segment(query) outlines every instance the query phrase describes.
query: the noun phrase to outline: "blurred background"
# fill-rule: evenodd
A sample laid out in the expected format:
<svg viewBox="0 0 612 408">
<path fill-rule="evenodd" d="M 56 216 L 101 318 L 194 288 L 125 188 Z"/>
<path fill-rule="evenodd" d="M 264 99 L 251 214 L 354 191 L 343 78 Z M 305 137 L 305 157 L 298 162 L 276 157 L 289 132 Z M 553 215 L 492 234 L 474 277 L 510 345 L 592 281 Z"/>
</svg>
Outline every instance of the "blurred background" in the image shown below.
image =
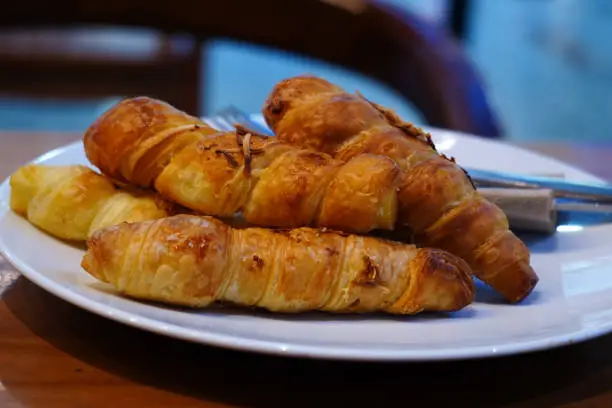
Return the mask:
<svg viewBox="0 0 612 408">
<path fill-rule="evenodd" d="M 612 2 L 607 0 L 386 0 L 377 2 L 389 15 L 403 11 L 417 20 L 394 14 L 408 29 L 388 23 L 370 30 L 394 31 L 381 41 L 403 42 L 397 37 L 405 36 L 409 58 L 405 60 L 397 51 L 362 57 L 359 67 L 375 66 L 383 74 L 375 75 L 333 61 L 335 53 L 343 56 L 342 47 L 320 54 L 333 56 L 327 59 L 289 50 L 244 41 L 229 35 L 207 38 L 205 43 L 196 41 L 187 33 L 164 34 L 155 29 L 95 26 L 39 27 L 4 26 L 0 32 L 0 129 L 8 130 L 82 131 L 103 111 L 122 97 L 144 92 L 175 102 L 194 114 L 207 115 L 232 104 L 248 112 L 259 112 L 266 96 L 277 81 L 303 72 L 320 75 L 352 91 L 357 89 L 371 99 L 392 108 L 409 121 L 489 134 L 485 136 L 521 141 L 579 140 L 594 143 L 612 140 Z M 440 58 L 452 66 L 458 57 L 443 43 L 438 50 L 441 34 L 461 49 L 462 63 L 469 64 L 479 82 L 479 92 L 471 85 L 460 91 L 461 97 L 445 94 L 466 81 L 459 66 L 456 82 L 444 77 L 456 75 L 451 70 L 435 71 Z M 351 16 L 365 15 L 366 2 L 358 0 L 328 0 L 322 2 Z M 442 111 L 462 104 L 471 106 L 469 115 L 457 110 L 457 115 L 473 116 L 476 124 L 464 126 L 444 113 L 423 112 L 419 105 Z M 252 5 L 250 11 L 235 8 L 225 22 L 240 25 L 243 34 L 266 22 L 235 17 L 252 11 Z M 329 39 L 343 44 L 332 31 L 333 19 L 320 20 L 313 13 L 308 30 L 330 29 Z M 355 49 L 369 50 L 367 36 L 345 40 Z M 298 49 L 306 33 L 281 32 L 292 27 L 278 24 L 278 37 L 297 35 Z M 410 65 L 410 60 L 426 54 L 427 63 Z M 293 1 L 277 2 L 275 7 L 293 8 Z M 199 1 L 202 16 L 211 2 Z M 401 76 L 417 78 L 406 86 Z M 152 84 L 137 88 L 131 85 L 147 81 Z M 438 101 L 420 101 L 421 97 L 437 97 Z M 363 22 L 354 16 L 355 26 Z M 428 80 L 438 83 L 420 86 Z M 388 82 L 384 75 L 394 76 Z M 412 41 L 422 35 L 422 41 Z"/>
</svg>

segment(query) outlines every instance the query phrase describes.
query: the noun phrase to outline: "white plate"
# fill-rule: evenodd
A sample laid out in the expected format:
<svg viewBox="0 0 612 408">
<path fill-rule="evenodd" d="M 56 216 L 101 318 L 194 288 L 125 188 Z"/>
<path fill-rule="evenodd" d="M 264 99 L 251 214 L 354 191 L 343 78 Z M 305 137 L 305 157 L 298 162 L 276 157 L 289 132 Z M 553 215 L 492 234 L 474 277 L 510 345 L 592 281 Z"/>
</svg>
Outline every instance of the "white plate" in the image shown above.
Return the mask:
<svg viewBox="0 0 612 408">
<path fill-rule="evenodd" d="M 9 186 L 6 180 L 0 188 L 0 248 L 8 260 L 28 278 L 50 292 L 78 306 L 123 323 L 165 335 L 211 345 L 291 356 L 361 360 L 438 360 L 495 356 L 549 348 L 583 340 L 612 331 L 612 224 L 585 228 L 569 228 L 548 239 L 530 245 L 534 266 L 540 277 L 540 283 L 527 301 L 518 306 L 490 301 L 497 297 L 484 287 L 480 287 L 477 302 L 465 309 L 448 317 L 422 315 L 418 317 L 336 316 L 315 313 L 299 316 L 279 316 L 268 313 L 252 313 L 239 310 L 187 312 L 183 310 L 141 303 L 121 297 L 86 274 L 79 266 L 83 251 L 63 243 L 41 232 L 8 209 Z M 497 142 L 446 131 L 432 130 L 434 139 L 441 151 L 455 157 L 462 165 L 492 169 L 564 173 L 569 180 L 599 180 L 592 176 L 555 160 Z M 36 162 L 48 164 L 87 164 L 80 141 L 37 158 Z"/>
</svg>

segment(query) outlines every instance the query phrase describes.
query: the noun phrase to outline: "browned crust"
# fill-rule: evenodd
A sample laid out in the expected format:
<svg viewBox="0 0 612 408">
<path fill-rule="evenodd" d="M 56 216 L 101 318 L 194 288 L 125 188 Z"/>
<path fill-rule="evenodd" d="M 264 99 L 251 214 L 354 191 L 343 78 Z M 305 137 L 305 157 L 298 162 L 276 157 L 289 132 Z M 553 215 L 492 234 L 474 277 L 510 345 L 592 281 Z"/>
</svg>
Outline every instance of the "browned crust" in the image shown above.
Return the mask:
<svg viewBox="0 0 612 408">
<path fill-rule="evenodd" d="M 139 97 L 124 100 L 98 118 L 86 132 L 84 143 L 88 158 L 107 176 L 119 183 L 155 189 L 164 199 L 203 214 L 228 218 L 241 211 L 248 222 L 255 225 L 280 227 L 327 226 L 351 232 L 369 232 L 376 229 L 391 229 L 396 225 L 397 211 L 397 188 L 400 181 L 396 164 L 387 158 L 375 156 L 358 158 L 346 164 L 320 152 L 296 147 L 250 131 L 238 125 L 235 132 L 217 132 L 193 117 L 179 111 L 166 103 L 149 98 Z"/>
<path fill-rule="evenodd" d="M 143 146 L 149 141 L 155 146 L 169 139 L 175 138 L 180 132 L 169 132 L 163 137 L 159 138 L 160 134 L 178 124 L 185 125 L 194 125 L 193 130 L 204 129 L 210 129 L 201 120 L 176 109 L 169 104 L 146 97 L 137 97 L 123 100 L 98 117 L 89 127 L 83 137 L 84 146 L 87 158 L 105 174 L 114 179 L 125 182 L 133 182 L 133 175 L 129 168 L 128 163 L 139 150 L 139 146 Z M 150 187 L 145 182 L 143 187 Z"/>
<path fill-rule="evenodd" d="M 507 220 L 499 208 L 488 202 L 477 192 L 470 177 L 454 160 L 438 152 L 429 134 L 414 125 L 404 121 L 393 111 L 368 100 L 362 95 L 348 93 L 327 80 L 310 76 L 298 76 L 278 82 L 263 105 L 264 117 L 279 139 L 295 145 L 315 148 L 345 162 L 366 152 L 389 157 L 397 163 L 403 173 L 399 189 L 399 224 L 410 228 L 426 246 L 438 246 L 465 258 L 477 275 L 512 302 L 520 301 L 530 293 L 538 282 L 537 275 L 529 265 L 529 251 L 516 236 L 506 236 L 508 243 L 512 241 L 512 251 L 495 262 L 480 262 L 477 255 L 496 242 L 495 237 L 501 231 L 508 231 Z M 507 250 L 508 245 L 500 245 L 498 251 Z"/>
<path fill-rule="evenodd" d="M 120 225 L 98 231 L 88 242 L 88 249 L 82 261 L 82 267 L 93 276 L 114 286 L 128 296 L 174 304 L 203 307 L 217 301 L 264 308 L 273 311 L 289 313 L 318 310 L 336 313 L 362 313 L 379 311 L 397 314 L 415 314 L 425 311 L 450 312 L 466 307 L 474 300 L 474 288 L 469 267 L 460 259 L 442 251 L 418 249 L 411 245 L 311 228 L 290 229 L 281 232 L 264 228 L 233 229 L 213 217 L 179 215 L 159 220 Z"/>
</svg>

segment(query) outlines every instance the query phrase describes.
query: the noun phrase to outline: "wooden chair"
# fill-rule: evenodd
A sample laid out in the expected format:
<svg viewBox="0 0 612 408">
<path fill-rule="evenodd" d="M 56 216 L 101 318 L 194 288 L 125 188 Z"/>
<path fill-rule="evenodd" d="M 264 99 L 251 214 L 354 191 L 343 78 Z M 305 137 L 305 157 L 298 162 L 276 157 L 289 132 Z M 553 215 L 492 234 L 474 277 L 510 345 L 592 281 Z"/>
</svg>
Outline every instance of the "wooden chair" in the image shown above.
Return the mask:
<svg viewBox="0 0 612 408">
<path fill-rule="evenodd" d="M 169 35 L 188 32 L 200 45 L 210 38 L 226 38 L 278 48 L 344 66 L 377 79 L 395 89 L 418 108 L 430 125 L 478 134 L 487 137 L 500 137 L 502 133 L 494 113 L 489 105 L 479 76 L 451 35 L 440 28 L 404 10 L 382 2 L 355 0 L 234 0 L 212 1 L 176 0 L 169 2 L 152 2 L 148 0 L 123 0 L 99 2 L 84 0 L 58 0 L 51 2 L 11 2 L 4 6 L 0 18 L 0 27 L 70 26 L 78 23 L 153 28 Z M 175 60 L 167 56 L 165 64 L 129 67 L 112 61 L 98 66 L 100 71 L 112 70 L 123 94 L 146 93 L 164 97 L 158 87 L 180 88 L 183 100 L 165 96 L 169 101 L 190 112 L 201 111 L 201 105 L 194 106 L 185 90 L 197 91 L 198 76 L 202 73 L 193 49 L 187 58 Z M 131 87 L 130 80 L 134 75 L 146 78 L 150 89 Z M 22 63 L 23 75 L 18 75 L 17 68 L 12 74 L 24 82 L 27 65 Z M 69 82 L 79 75 L 78 68 L 64 79 Z M 81 82 L 76 88 L 85 91 L 90 87 Z M 89 85 L 95 80 L 93 75 L 84 79 Z M 10 84 L 0 82 L 0 89 Z M 44 71 L 44 65 L 36 68 Z"/>
<path fill-rule="evenodd" d="M 136 38 L 138 45 L 131 47 L 115 46 L 112 41 L 97 41 L 106 34 L 114 34 L 114 29 L 105 28 L 101 31 L 89 29 L 40 29 L 34 30 L 0 31 L 0 92 L 6 95 L 25 95 L 40 98 L 53 97 L 86 99 L 125 95 L 149 94 L 177 105 L 186 110 L 197 113 L 200 108 L 198 91 L 201 61 L 201 49 L 195 41 L 165 34 L 157 31 L 145 32 L 146 46 L 142 47 L 142 37 L 130 32 L 127 38 Z"/>
</svg>

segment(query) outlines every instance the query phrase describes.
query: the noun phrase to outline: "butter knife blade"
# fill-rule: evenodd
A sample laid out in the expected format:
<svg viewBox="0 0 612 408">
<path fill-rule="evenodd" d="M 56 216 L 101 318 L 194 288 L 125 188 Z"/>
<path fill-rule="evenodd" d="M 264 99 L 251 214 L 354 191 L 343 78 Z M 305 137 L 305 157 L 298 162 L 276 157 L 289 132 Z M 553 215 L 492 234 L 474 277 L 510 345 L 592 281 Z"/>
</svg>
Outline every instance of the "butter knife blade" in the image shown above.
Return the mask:
<svg viewBox="0 0 612 408">
<path fill-rule="evenodd" d="M 545 177 L 532 175 L 514 174 L 503 172 L 469 168 L 464 168 L 472 178 L 477 187 L 497 187 L 510 188 L 533 189 L 549 189 L 553 190 L 556 197 L 589 200 L 596 200 L 602 202 L 612 203 L 612 185 L 602 183 L 574 182 L 553 177 Z"/>
</svg>

